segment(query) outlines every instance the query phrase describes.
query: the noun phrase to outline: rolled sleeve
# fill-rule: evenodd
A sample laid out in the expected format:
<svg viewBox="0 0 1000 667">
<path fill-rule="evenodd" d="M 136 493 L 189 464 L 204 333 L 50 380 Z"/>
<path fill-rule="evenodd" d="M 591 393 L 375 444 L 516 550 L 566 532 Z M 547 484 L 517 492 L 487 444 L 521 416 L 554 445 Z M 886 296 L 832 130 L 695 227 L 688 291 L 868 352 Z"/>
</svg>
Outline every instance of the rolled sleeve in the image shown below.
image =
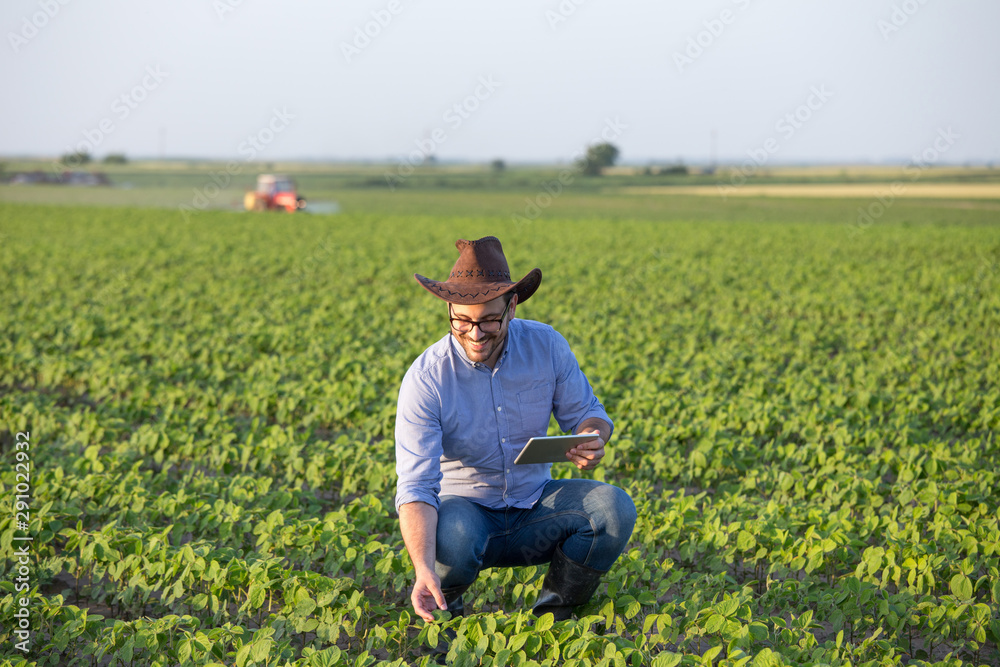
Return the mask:
<svg viewBox="0 0 1000 667">
<path fill-rule="evenodd" d="M 603 405 L 596 397 L 590 384 L 580 367 L 565 338 L 556 332 L 557 342 L 554 347 L 554 358 L 556 365 L 557 379 L 553 402 L 553 414 L 563 432 L 574 432 L 582 422 L 589 418 L 599 418 L 607 422 L 613 433 L 614 425 Z"/>
<path fill-rule="evenodd" d="M 401 505 L 413 502 L 423 502 L 437 509 L 440 507 L 442 435 L 440 400 L 433 389 L 412 369 L 404 377 L 399 393 L 395 431 L 395 443 L 397 486 L 395 505 L 397 512 Z"/>
</svg>

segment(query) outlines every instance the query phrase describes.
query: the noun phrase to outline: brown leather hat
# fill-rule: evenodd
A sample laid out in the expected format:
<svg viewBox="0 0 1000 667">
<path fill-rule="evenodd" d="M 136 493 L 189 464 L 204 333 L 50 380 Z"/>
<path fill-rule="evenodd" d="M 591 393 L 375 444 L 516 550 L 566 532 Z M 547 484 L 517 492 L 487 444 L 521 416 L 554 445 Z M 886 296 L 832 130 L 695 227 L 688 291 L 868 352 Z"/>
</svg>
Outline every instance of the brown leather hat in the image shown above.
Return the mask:
<svg viewBox="0 0 1000 667">
<path fill-rule="evenodd" d="M 418 274 L 413 275 L 423 287 L 436 296 L 450 303 L 464 305 L 483 304 L 511 291 L 517 294 L 519 303 L 526 301 L 537 289 L 541 281 L 541 271 L 536 267 L 518 282 L 511 282 L 509 268 L 499 240 L 491 235 L 472 241 L 460 239 L 455 243 L 460 255 L 446 281 L 436 281 Z"/>
</svg>

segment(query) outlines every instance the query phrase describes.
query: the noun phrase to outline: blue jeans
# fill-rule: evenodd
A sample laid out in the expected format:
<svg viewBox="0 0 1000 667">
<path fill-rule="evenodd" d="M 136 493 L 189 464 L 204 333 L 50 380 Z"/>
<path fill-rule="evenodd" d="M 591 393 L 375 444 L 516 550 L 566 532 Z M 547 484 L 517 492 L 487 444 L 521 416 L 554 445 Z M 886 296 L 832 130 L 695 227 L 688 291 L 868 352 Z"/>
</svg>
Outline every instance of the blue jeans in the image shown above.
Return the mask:
<svg viewBox="0 0 1000 667">
<path fill-rule="evenodd" d="M 472 584 L 482 568 L 524 566 L 549 562 L 558 545 L 570 560 L 600 571 L 608 571 L 629 541 L 636 519 L 636 509 L 630 496 L 620 488 L 601 482 L 583 479 L 563 479 L 548 481 L 542 495 L 532 508 L 489 509 L 459 496 L 442 496 L 438 515 L 435 570 L 443 588 Z"/>
</svg>

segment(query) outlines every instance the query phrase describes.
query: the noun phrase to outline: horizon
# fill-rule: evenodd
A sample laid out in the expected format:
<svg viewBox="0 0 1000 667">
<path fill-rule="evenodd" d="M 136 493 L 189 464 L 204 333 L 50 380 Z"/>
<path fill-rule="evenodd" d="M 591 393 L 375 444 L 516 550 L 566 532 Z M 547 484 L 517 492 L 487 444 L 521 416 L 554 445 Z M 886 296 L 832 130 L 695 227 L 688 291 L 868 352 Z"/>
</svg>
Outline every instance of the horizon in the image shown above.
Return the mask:
<svg viewBox="0 0 1000 667">
<path fill-rule="evenodd" d="M 234 161 L 232 157 L 167 156 L 129 155 L 115 153 L 95 156 L 82 166 L 106 166 L 153 165 L 159 163 L 186 163 L 223 164 Z M 911 157 L 878 161 L 825 161 L 821 160 L 775 161 L 760 165 L 759 170 L 790 168 L 834 167 L 853 168 L 877 167 L 882 168 L 901 168 L 922 164 Z M 335 158 L 290 156 L 269 160 L 256 160 L 242 163 L 255 165 L 278 164 L 290 165 L 307 164 L 338 166 L 360 166 L 377 167 L 398 165 L 406 157 L 364 158 Z M 440 158 L 414 166 L 414 168 L 430 168 L 448 166 L 478 166 L 489 167 L 492 161 L 501 160 L 507 168 L 531 167 L 554 168 L 571 166 L 576 160 L 508 160 L 498 157 L 482 159 L 456 157 Z M 632 160 L 619 160 L 609 169 L 672 166 L 677 165 L 702 169 L 739 167 L 750 159 L 746 155 L 741 159 L 720 159 L 714 163 L 703 161 L 679 161 L 666 159 Z M 1000 169 L 1000 160 L 981 161 L 953 161 L 939 159 L 930 163 L 924 162 L 921 168 L 932 169 L 941 168 Z M 65 155 L 0 154 L 0 163 L 18 162 L 60 164 Z M 121 155 L 127 159 L 124 163 L 105 162 L 106 157 Z M 67 169 L 80 168 L 65 163 Z"/>
</svg>

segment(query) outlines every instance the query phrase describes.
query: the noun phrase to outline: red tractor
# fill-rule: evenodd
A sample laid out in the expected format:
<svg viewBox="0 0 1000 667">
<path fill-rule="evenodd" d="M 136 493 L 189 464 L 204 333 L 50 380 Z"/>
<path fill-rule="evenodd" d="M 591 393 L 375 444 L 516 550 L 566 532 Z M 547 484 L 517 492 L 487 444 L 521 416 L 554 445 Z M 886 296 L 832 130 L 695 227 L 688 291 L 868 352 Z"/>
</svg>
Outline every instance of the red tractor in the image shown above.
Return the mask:
<svg viewBox="0 0 1000 667">
<path fill-rule="evenodd" d="M 256 191 L 247 191 L 244 198 L 244 208 L 249 211 L 285 210 L 289 212 L 293 212 L 304 209 L 306 205 L 306 199 L 297 194 L 294 181 L 289 177 L 282 175 L 263 174 L 258 176 Z"/>
</svg>

